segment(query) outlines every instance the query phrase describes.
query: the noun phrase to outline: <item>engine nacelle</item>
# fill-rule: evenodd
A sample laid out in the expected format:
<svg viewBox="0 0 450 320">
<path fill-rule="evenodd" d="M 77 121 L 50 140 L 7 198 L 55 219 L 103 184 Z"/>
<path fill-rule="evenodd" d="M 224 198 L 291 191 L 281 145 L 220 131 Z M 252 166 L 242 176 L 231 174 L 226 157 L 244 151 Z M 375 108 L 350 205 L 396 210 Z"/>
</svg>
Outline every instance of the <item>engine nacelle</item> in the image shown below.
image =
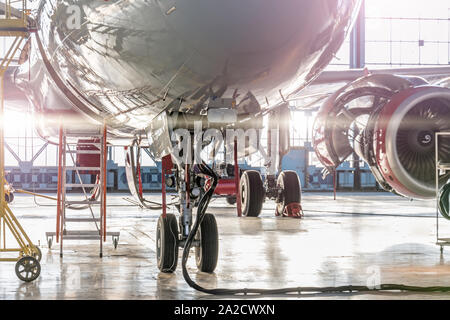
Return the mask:
<svg viewBox="0 0 450 320">
<path fill-rule="evenodd" d="M 431 86 L 422 86 L 404 90 L 394 95 L 388 103 L 384 105 L 375 120 L 375 126 L 373 144 L 377 166 L 385 181 L 398 193 L 406 197 L 422 199 L 430 199 L 435 197 L 435 132 L 450 132 L 450 89 Z M 439 144 L 439 158 L 446 162 L 450 162 L 450 138 L 443 137 Z M 450 176 L 446 175 L 440 177 L 441 184 L 446 182 Z"/>
<path fill-rule="evenodd" d="M 435 132 L 450 132 L 450 89 L 429 85 L 421 78 L 402 77 L 391 75 L 371 75 L 357 80 L 338 91 L 326 101 L 319 112 L 314 128 L 314 146 L 319 159 L 329 172 L 334 170 L 354 152 L 369 165 L 377 181 L 384 189 L 407 197 L 419 199 L 435 198 Z M 439 142 L 439 159 L 450 164 L 450 137 L 443 136 Z M 450 175 L 443 175 L 438 178 L 441 185 L 448 181 Z"/>
</svg>

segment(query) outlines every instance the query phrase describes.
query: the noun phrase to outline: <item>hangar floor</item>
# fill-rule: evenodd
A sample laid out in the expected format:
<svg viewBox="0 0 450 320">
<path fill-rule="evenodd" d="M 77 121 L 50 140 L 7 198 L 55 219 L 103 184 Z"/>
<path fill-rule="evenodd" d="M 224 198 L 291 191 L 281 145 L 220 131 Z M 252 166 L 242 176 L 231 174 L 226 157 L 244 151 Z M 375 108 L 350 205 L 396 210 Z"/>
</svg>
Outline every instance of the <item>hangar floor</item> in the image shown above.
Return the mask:
<svg viewBox="0 0 450 320">
<path fill-rule="evenodd" d="M 245 288 L 271 288 L 305 286 L 365 285 L 379 273 L 383 283 L 429 286 L 450 286 L 450 252 L 440 255 L 439 247 L 435 246 L 436 228 L 434 202 L 413 202 L 387 194 L 363 193 L 359 194 L 339 193 L 337 201 L 333 201 L 331 194 L 307 193 L 303 197 L 303 204 L 306 214 L 304 220 L 297 220 L 274 217 L 274 203 L 266 203 L 261 218 L 235 218 L 235 208 L 227 206 L 225 200 L 219 199 L 210 204 L 209 212 L 217 215 L 220 234 L 220 258 L 217 271 L 213 275 L 198 273 L 192 260 L 190 267 L 191 277 L 206 287 Z M 55 229 L 55 209 L 48 200 L 38 200 L 40 206 L 36 205 L 32 197 L 18 195 L 11 207 L 33 240 L 40 244 L 43 252 L 41 277 L 33 283 L 25 284 L 14 275 L 14 263 L 0 263 L 0 299 L 218 299 L 222 297 L 204 295 L 193 290 L 186 284 L 182 276 L 181 267 L 173 275 L 159 274 L 155 260 L 155 229 L 159 212 L 138 209 L 123 199 L 126 195 L 108 195 L 109 230 L 122 232 L 118 249 L 114 250 L 110 240 L 107 244 L 104 260 L 98 259 L 98 242 L 67 243 L 64 258 L 60 260 L 58 247 L 54 245 L 52 251 L 47 248 L 45 232 Z M 376 293 L 370 294 L 314 295 L 300 298 L 347 299 L 379 299 L 450 298 L 450 294 L 435 294 Z M 152 200 L 159 201 L 160 195 L 151 195 Z M 447 225 L 450 237 L 450 222 L 442 222 Z"/>
</svg>

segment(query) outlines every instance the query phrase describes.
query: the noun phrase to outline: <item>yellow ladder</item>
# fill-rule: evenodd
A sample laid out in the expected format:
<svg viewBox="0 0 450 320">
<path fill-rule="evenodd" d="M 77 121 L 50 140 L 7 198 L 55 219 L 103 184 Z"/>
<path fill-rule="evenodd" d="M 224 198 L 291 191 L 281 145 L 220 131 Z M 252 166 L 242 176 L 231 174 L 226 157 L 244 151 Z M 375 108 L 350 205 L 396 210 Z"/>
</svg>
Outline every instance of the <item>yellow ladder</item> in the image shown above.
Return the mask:
<svg viewBox="0 0 450 320">
<path fill-rule="evenodd" d="M 40 261 L 42 255 L 39 248 L 34 245 L 7 204 L 5 197 L 5 184 L 7 183 L 5 177 L 5 153 L 4 130 L 4 75 L 20 48 L 25 39 L 29 37 L 28 12 L 25 0 L 6 0 L 6 3 L 0 3 L 0 10 L 3 14 L 0 17 L 0 37 L 14 38 L 3 58 L 0 58 L 0 233 L 2 233 L 3 246 L 0 249 L 0 253 L 11 253 L 18 252 L 18 257 L 14 258 L 0 258 L 0 262 L 9 261 L 16 262 L 15 271 L 18 278 L 24 281 L 29 282 L 38 278 L 41 270 Z M 8 229 L 16 240 L 19 248 L 7 248 L 6 241 L 6 229 Z M 17 9 L 12 6 L 18 7 L 21 3 L 21 8 Z"/>
</svg>

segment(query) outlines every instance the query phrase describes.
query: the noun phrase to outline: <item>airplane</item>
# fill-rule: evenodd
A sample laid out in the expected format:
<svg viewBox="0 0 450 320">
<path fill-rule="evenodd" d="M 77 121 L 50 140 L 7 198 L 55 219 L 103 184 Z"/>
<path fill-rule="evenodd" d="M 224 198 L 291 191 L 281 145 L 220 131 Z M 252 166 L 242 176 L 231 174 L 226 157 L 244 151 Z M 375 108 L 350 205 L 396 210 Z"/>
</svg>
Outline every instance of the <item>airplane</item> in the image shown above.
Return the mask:
<svg viewBox="0 0 450 320">
<path fill-rule="evenodd" d="M 317 87 L 319 98 L 325 101 L 314 125 L 314 145 L 319 159 L 331 172 L 354 151 L 369 163 L 378 182 L 387 190 L 413 198 L 429 198 L 433 196 L 434 166 L 434 132 L 449 129 L 450 91 L 443 85 L 450 70 L 430 69 L 427 76 L 437 75 L 441 82 L 430 86 L 419 69 L 366 73 L 360 70 L 341 73 L 323 72 L 344 42 L 359 11 L 361 1 L 299 0 L 202 0 L 176 1 L 138 0 L 134 1 L 44 0 L 39 2 L 30 23 L 36 30 L 22 50 L 20 65 L 7 71 L 5 97 L 10 106 L 23 110 L 28 103 L 36 121 L 36 130 L 42 139 L 56 144 L 60 125 L 88 132 L 100 124 L 107 123 L 109 144 L 126 147 L 127 176 L 130 190 L 144 206 L 145 200 L 139 190 L 137 151 L 144 150 L 156 160 L 163 163 L 163 178 L 170 171 L 166 184 L 177 189 L 179 217 L 163 212 L 157 224 L 157 264 L 161 272 L 175 272 L 178 262 L 178 249 L 184 247 L 194 230 L 197 268 L 204 272 L 214 272 L 218 258 L 218 228 L 213 214 L 204 214 L 214 193 L 241 204 L 242 216 L 257 217 L 266 198 L 277 202 L 276 214 L 280 216 L 300 216 L 301 187 L 297 174 L 291 171 L 279 172 L 281 157 L 289 151 L 289 106 L 292 101 L 308 101 L 308 94 Z M 259 152 L 265 154 L 267 169 L 264 178 L 256 171 L 239 172 L 237 166 L 209 166 L 212 145 L 213 152 L 224 148 L 229 163 Z M 444 158 L 450 157 L 450 143 L 445 139 L 439 151 Z M 193 228 L 194 208 L 204 215 L 198 228 Z M 267 128 L 268 147 L 265 151 L 259 142 L 264 132 Z M 208 149 L 208 160 L 203 160 L 201 153 Z M 226 137 L 228 132 L 235 132 L 230 138 Z M 442 184 L 449 176 L 441 176 Z"/>
</svg>

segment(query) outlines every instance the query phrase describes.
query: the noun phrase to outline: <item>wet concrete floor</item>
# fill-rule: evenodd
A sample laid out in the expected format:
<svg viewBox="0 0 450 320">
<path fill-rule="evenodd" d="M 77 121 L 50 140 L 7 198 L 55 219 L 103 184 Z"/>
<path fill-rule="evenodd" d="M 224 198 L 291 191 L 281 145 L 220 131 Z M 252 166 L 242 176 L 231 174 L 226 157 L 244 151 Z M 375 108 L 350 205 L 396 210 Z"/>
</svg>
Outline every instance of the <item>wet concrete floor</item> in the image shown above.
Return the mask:
<svg viewBox="0 0 450 320">
<path fill-rule="evenodd" d="M 224 199 L 216 199 L 210 204 L 209 212 L 217 215 L 220 237 L 220 258 L 215 274 L 197 273 L 193 256 L 188 267 L 192 278 L 207 288 L 248 288 L 315 287 L 351 285 L 372 285 L 380 282 L 420 286 L 450 286 L 450 248 L 442 256 L 436 242 L 436 215 L 434 201 L 411 201 L 386 193 L 340 193 L 336 202 L 330 193 L 304 193 L 303 198 L 304 220 L 274 217 L 275 203 L 266 201 L 261 218 L 236 218 L 236 207 L 229 206 Z M 118 248 L 114 249 L 111 239 L 105 244 L 103 260 L 98 257 L 99 247 L 98 241 L 65 242 L 64 257 L 60 258 L 58 245 L 53 243 L 52 250 L 48 248 L 45 232 L 56 230 L 56 206 L 49 200 L 18 194 L 11 208 L 35 243 L 39 244 L 43 253 L 41 275 L 34 283 L 24 283 L 17 278 L 14 271 L 14 263 L 6 262 L 0 264 L 0 299 L 218 299 L 231 297 L 212 296 L 194 291 L 184 281 L 180 266 L 174 274 L 161 274 L 156 265 L 155 249 L 156 223 L 161 212 L 140 209 L 126 200 L 127 194 L 109 194 L 108 199 L 108 231 L 120 231 L 121 235 Z M 334 294 L 290 297 L 276 296 L 277 299 L 450 299 L 450 294 L 436 293 L 373 293 L 369 294 Z M 450 237 L 450 221 L 440 220 L 441 236 Z M 69 212 L 74 217 L 89 216 L 89 212 Z M 148 196 L 152 201 L 160 202 L 160 195 L 155 194 Z M 14 247 L 12 239 L 6 241 Z"/>
</svg>

